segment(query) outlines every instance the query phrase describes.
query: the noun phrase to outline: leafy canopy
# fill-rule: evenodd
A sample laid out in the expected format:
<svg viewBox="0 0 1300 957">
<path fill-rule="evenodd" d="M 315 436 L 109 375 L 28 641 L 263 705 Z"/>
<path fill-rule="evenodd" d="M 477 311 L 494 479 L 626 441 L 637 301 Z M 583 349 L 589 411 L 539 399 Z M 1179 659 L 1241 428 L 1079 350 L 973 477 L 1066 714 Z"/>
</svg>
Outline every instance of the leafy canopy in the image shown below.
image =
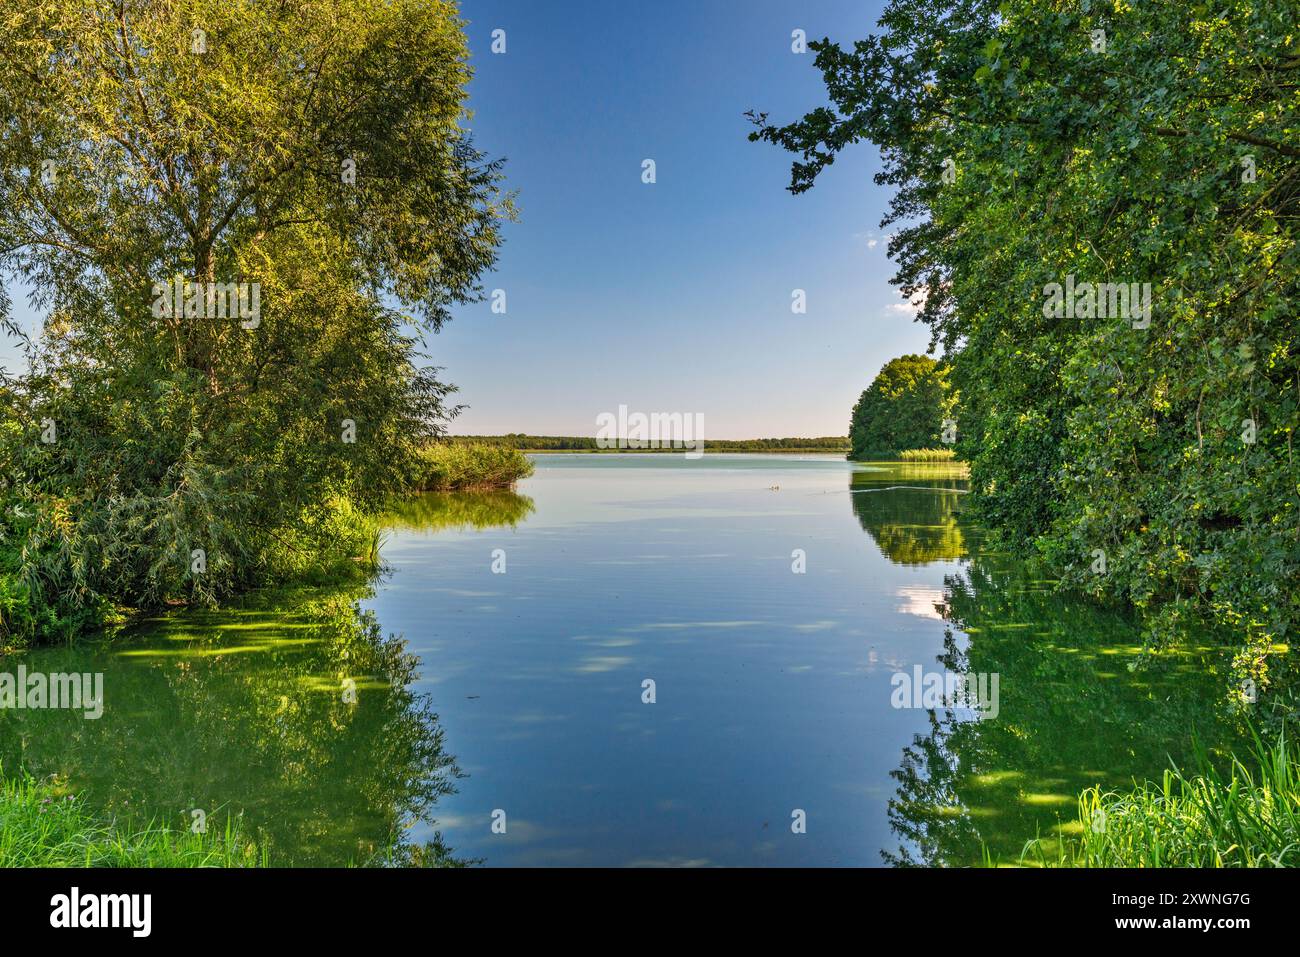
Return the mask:
<svg viewBox="0 0 1300 957">
<path fill-rule="evenodd" d="M 1131 602 L 1144 612 L 1153 642 L 1211 626 L 1235 636 L 1238 679 L 1231 695 L 1263 691 L 1294 668 L 1285 648 L 1300 626 L 1300 469 L 1293 446 L 1300 419 L 1300 254 L 1300 6 L 1296 1 L 960 0 L 892 0 L 880 20 L 881 31 L 847 49 L 826 40 L 812 45 L 831 103 L 786 126 L 773 125 L 760 113 L 752 136 L 797 153 L 790 190 L 808 190 L 841 150 L 865 140 L 879 147 L 885 165 L 876 182 L 895 189 L 885 223 L 898 225 L 890 245 L 903 295 L 926 294 L 919 316 L 946 353 L 961 400 L 957 451 L 970 462 L 976 507 L 1013 544 L 1036 546 L 1069 586 Z M 1084 309 L 1058 316 L 1043 308 L 1049 284 L 1151 283 L 1150 326 Z"/>
<path fill-rule="evenodd" d="M 853 410 L 850 424 L 851 458 L 860 460 L 872 457 L 892 457 L 903 451 L 937 447 L 942 440 L 942 422 L 951 405 L 946 369 L 930 357 L 908 354 L 888 361 L 859 399 Z"/>
<path fill-rule="evenodd" d="M 456 410 L 445 403 L 452 390 L 421 363 L 422 332 L 438 329 L 452 305 L 478 297 L 477 276 L 492 265 L 512 202 L 500 192 L 501 166 L 475 150 L 464 127 L 468 50 L 455 4 L 441 0 L 92 0 L 35 0 L 0 14 L 0 274 L 23 282 L 49 317 L 40 340 L 29 343 L 30 371 L 8 381 L 3 432 L 5 486 L 7 539 L 22 551 L 19 573 L 32 602 L 87 608 L 104 601 L 153 606 L 176 598 L 208 600 L 312 562 L 308 556 L 333 549 L 344 559 L 365 545 L 350 510 L 369 508 L 416 476 L 420 446 Z M 260 316 L 252 323 L 205 309 L 157 310 L 158 285 L 177 282 L 257 284 Z M 206 570 L 194 572 L 192 554 L 207 554 Z M 57 440 L 44 442 L 43 423 L 55 423 Z"/>
</svg>

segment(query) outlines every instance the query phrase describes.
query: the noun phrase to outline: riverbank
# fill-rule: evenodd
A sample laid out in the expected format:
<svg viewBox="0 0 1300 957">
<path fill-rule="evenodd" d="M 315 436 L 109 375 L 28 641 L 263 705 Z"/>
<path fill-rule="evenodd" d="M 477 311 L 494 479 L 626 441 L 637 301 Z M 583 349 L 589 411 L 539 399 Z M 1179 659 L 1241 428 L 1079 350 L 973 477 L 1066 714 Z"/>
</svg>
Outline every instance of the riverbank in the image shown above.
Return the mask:
<svg viewBox="0 0 1300 957">
<path fill-rule="evenodd" d="M 379 570 L 379 537 L 391 502 L 361 502 L 354 496 L 337 492 L 301 510 L 294 524 L 276 529 L 228 528 L 232 551 L 248 550 L 247 569 L 231 572 L 234 558 L 213 548 L 186 549 L 183 557 L 190 571 L 185 589 L 153 596 L 123 587 L 114 592 L 52 587 L 42 548 L 24 548 L 21 544 L 43 532 L 33 518 L 14 518 L 15 530 L 0 546 L 0 656 L 37 645 L 68 642 L 127 624 L 142 613 L 180 607 L 215 607 L 268 586 L 349 586 L 368 580 Z M 433 442 L 421 448 L 407 495 L 417 496 L 425 491 L 507 490 L 532 473 L 533 465 L 523 452 L 493 445 Z M 219 591 L 204 584 L 217 573 L 228 580 Z"/>
</svg>

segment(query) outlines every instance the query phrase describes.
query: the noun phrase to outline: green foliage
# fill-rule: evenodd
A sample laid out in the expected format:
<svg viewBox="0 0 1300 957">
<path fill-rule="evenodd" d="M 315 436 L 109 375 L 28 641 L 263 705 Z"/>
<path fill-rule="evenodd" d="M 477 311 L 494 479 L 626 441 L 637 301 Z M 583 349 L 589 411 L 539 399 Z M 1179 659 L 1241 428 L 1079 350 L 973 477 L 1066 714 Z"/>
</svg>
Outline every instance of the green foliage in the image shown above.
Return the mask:
<svg viewBox="0 0 1300 957">
<path fill-rule="evenodd" d="M 499 191 L 500 167 L 474 150 L 463 128 L 468 50 L 455 4 L 438 0 L 154 3 L 130 0 L 107 13 L 73 0 L 44 0 L 0 17 L 0 154 L 0 275 L 25 282 L 49 317 L 40 340 L 28 343 L 29 371 L 0 383 L 0 547 L 10 549 L 0 576 L 0 612 L 8 635 L 53 637 L 86 629 L 115 606 L 158 608 L 177 602 L 204 604 L 286 576 L 314 580 L 373 559 L 375 537 L 366 517 L 422 477 L 422 448 L 456 412 L 436 369 L 422 365 L 423 333 L 439 328 L 452 305 L 478 298 L 477 276 L 494 262 L 501 221 L 514 213 Z M 259 284 L 257 321 L 209 313 L 201 296 L 177 313 L 165 289 L 174 281 Z M 7 302 L 0 302 L 0 322 L 12 331 Z"/>
<path fill-rule="evenodd" d="M 1231 758 L 1226 771 L 1221 770 L 1202 752 L 1196 774 L 1176 768 L 1166 771 L 1160 784 L 1148 783 L 1127 792 L 1089 788 L 1079 800 L 1078 840 L 1060 848 L 1055 859 L 1046 858 L 1035 841 L 1026 849 L 1021 861 L 1075 867 L 1292 867 L 1300 865 L 1300 749 L 1282 737 L 1268 747 L 1257 740 L 1251 759 Z"/>
<path fill-rule="evenodd" d="M 928 356 L 906 355 L 888 361 L 861 396 L 853 409 L 850 425 L 850 458 L 857 460 L 897 457 L 906 450 L 926 449 L 940 442 L 943 420 L 952 407 L 947 369 Z"/>
<path fill-rule="evenodd" d="M 939 449 L 924 448 L 905 450 L 899 453 L 898 459 L 903 462 L 951 462 L 956 460 L 955 450 L 948 448 Z"/>
<path fill-rule="evenodd" d="M 456 489 L 500 488 L 513 486 L 519 479 L 529 477 L 533 472 L 533 463 L 522 451 L 502 445 L 451 443 L 436 442 L 426 445 L 421 452 L 421 469 L 418 488 L 432 491 L 446 491 Z"/>
<path fill-rule="evenodd" d="M 140 827 L 99 819 L 79 796 L 68 793 L 58 784 L 26 778 L 0 781 L 0 867 L 235 867 L 266 866 L 265 856 L 241 836 L 236 822 L 228 819 L 224 829 L 196 835 L 187 829 L 173 830 L 155 823 Z"/>
<path fill-rule="evenodd" d="M 1153 648 L 1206 629 L 1230 636 L 1237 650 L 1231 695 L 1249 678 L 1263 694 L 1280 695 L 1294 675 L 1293 635 L 1300 626 L 1300 468 L 1293 447 L 1300 416 L 1300 252 L 1295 241 L 1300 217 L 1300 45 L 1295 2 L 1042 3 L 1037 0 L 895 0 L 884 10 L 880 33 L 845 49 L 827 41 L 813 45 L 832 103 L 785 127 L 769 125 L 762 114 L 752 136 L 798 153 L 790 189 L 806 191 L 845 146 L 869 139 L 886 159 L 877 182 L 896 188 L 886 222 L 899 224 L 890 245 L 903 295 L 925 298 L 919 315 L 946 356 L 961 397 L 957 452 L 971 464 L 972 504 L 1009 547 L 1042 552 L 1064 587 L 1125 601 L 1143 611 L 1147 641 Z M 1049 286 L 1076 283 L 1151 283 L 1151 324 L 1084 307 L 1058 316 L 1050 307 Z M 1104 576 L 1091 571 L 1098 548 L 1108 559 Z M 1093 31 L 1104 31 L 1105 51 L 1094 50 Z"/>
<path fill-rule="evenodd" d="M 118 617 L 109 603 L 103 600 L 81 603 L 62 595 L 36 597 L 26 579 L 20 574 L 23 564 L 21 552 L 17 549 L 0 546 L 0 653 L 23 648 L 39 635 L 49 640 L 70 640 L 85 630 L 112 622 Z"/>
</svg>

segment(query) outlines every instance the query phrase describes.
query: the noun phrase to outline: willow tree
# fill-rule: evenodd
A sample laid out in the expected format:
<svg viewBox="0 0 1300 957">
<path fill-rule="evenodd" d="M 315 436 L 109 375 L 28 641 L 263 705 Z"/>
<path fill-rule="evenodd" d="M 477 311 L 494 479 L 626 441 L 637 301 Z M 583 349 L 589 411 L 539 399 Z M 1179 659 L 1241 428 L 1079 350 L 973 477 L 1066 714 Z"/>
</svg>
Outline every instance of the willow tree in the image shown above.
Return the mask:
<svg viewBox="0 0 1300 957">
<path fill-rule="evenodd" d="M 29 343 L 30 371 L 11 381 L 19 427 L 5 432 L 9 540 L 23 545 L 20 575 L 35 607 L 57 595 L 68 610 L 105 602 L 155 604 L 178 597 L 209 599 L 291 569 L 304 571 L 332 541 L 354 551 L 352 513 L 405 483 L 416 444 L 453 411 L 445 403 L 451 389 L 420 363 L 423 335 L 440 327 L 452 306 L 478 297 L 477 277 L 493 264 L 511 199 L 500 192 L 501 167 L 475 150 L 465 127 L 469 53 L 455 3 L 431 0 L 35 0 L 0 16 L 0 272 L 25 284 L 49 317 L 40 338 Z"/>
<path fill-rule="evenodd" d="M 831 102 L 782 127 L 757 114 L 754 137 L 796 152 L 791 190 L 808 190 L 842 150 L 865 140 L 879 146 L 885 166 L 877 181 L 895 190 L 886 222 L 898 226 L 890 245 L 904 294 L 926 293 L 920 316 L 950 359 L 961 400 L 957 451 L 971 463 L 974 504 L 1010 543 L 1041 549 L 1066 584 L 1131 602 L 1144 612 L 1154 644 L 1209 627 L 1232 637 L 1239 680 L 1232 697 L 1291 709 L 1281 678 L 1294 669 L 1285 647 L 1300 626 L 1300 468 L 1293 445 L 1300 420 L 1300 255 L 1296 242 L 1300 205 L 1300 9 L 1296 0 L 1132 3 L 1112 0 L 892 0 L 876 33 L 847 49 L 828 41 L 812 44 Z M 1149 313 L 1100 305 L 1102 285 L 1150 285 Z"/>
</svg>

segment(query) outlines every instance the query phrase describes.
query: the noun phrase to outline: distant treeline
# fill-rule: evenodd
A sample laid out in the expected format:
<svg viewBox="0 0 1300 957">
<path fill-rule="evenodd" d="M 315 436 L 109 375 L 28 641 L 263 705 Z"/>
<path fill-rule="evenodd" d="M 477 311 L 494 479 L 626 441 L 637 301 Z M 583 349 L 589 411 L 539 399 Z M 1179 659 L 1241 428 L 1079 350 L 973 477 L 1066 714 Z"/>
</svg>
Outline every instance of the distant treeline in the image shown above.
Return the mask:
<svg viewBox="0 0 1300 957">
<path fill-rule="evenodd" d="M 810 451 L 847 452 L 850 443 L 846 436 L 805 438 L 776 438 L 733 440 L 705 440 L 705 448 L 714 451 Z M 619 451 L 599 448 L 596 437 L 555 436 L 533 436 L 521 434 L 510 434 L 498 436 L 450 436 L 447 441 L 459 443 L 476 443 L 509 446 L 520 450 L 543 451 Z M 654 449 L 632 450 L 627 451 L 658 451 Z"/>
</svg>

